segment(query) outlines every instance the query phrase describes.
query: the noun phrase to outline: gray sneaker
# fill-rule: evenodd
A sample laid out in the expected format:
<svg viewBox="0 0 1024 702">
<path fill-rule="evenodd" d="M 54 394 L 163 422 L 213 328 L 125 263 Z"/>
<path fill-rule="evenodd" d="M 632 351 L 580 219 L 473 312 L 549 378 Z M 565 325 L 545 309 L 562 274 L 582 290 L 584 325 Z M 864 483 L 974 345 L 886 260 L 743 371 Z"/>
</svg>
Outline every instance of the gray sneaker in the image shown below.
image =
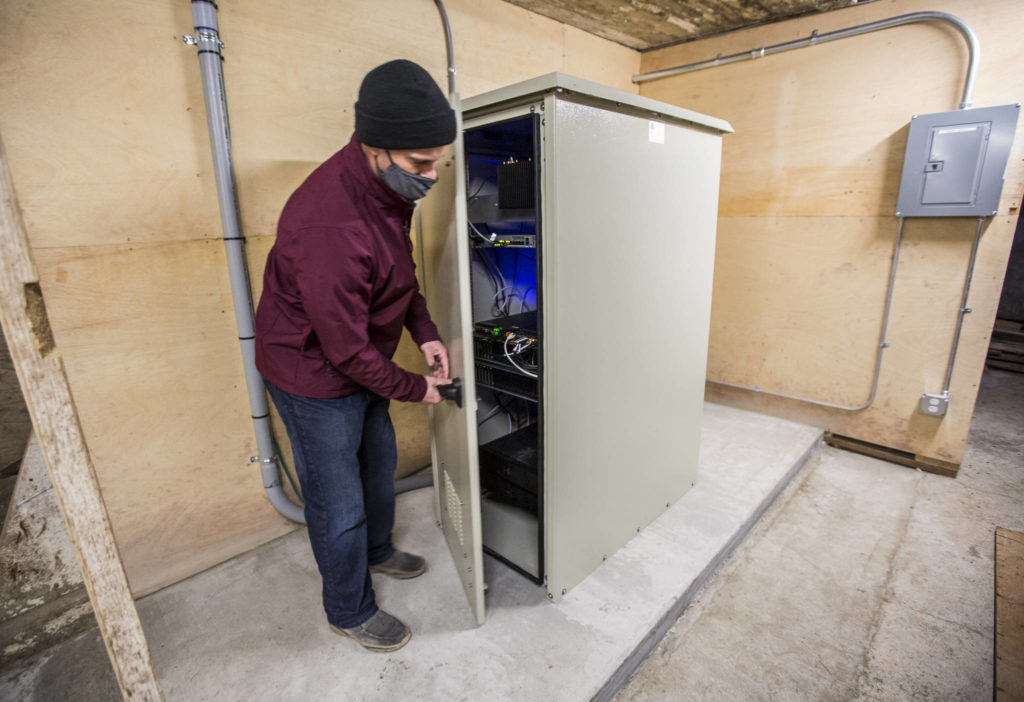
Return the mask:
<svg viewBox="0 0 1024 702">
<path fill-rule="evenodd" d="M 350 637 L 367 649 L 376 652 L 388 652 L 397 650 L 404 646 L 411 638 L 411 631 L 406 625 L 396 618 L 382 610 L 378 610 L 376 614 L 362 624 L 356 627 L 344 629 L 330 625 L 331 630 L 341 635 Z"/>
<path fill-rule="evenodd" d="M 389 559 L 381 563 L 369 567 L 370 573 L 382 573 L 396 578 L 405 579 L 417 577 L 427 570 L 427 564 L 425 559 L 419 556 L 400 551 L 396 551 Z"/>
</svg>

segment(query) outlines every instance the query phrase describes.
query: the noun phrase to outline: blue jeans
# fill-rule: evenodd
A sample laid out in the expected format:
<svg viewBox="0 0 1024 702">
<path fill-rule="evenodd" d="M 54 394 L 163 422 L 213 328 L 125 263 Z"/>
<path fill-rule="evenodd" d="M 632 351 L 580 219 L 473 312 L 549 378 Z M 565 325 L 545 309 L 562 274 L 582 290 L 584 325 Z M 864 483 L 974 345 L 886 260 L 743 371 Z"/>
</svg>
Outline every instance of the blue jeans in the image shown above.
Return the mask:
<svg viewBox="0 0 1024 702">
<path fill-rule="evenodd" d="M 292 395 L 267 382 L 267 389 L 284 422 L 291 442 L 295 467 L 305 502 L 305 514 L 310 542 L 323 582 L 323 605 L 329 622 L 339 628 L 351 628 L 363 623 L 378 612 L 368 566 L 386 561 L 395 551 L 391 541 L 395 509 L 394 474 L 397 461 L 395 434 L 388 412 L 389 400 L 365 390 L 338 399 L 318 399 Z"/>
</svg>

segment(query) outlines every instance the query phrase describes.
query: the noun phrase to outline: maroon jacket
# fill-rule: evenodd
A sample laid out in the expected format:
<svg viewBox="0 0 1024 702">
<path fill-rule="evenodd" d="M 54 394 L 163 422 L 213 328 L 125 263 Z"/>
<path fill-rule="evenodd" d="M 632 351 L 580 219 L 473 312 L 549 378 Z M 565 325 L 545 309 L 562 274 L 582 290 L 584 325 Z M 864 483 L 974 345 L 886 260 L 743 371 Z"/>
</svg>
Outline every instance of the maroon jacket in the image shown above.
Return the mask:
<svg viewBox="0 0 1024 702">
<path fill-rule="evenodd" d="M 266 262 L 263 290 L 256 314 L 256 366 L 267 381 L 292 394 L 316 398 L 335 398 L 350 395 L 362 388 L 395 400 L 420 401 L 427 391 L 423 376 L 405 371 L 391 361 L 405 326 L 417 344 L 440 339 L 416 280 L 409 229 L 413 207 L 372 172 L 354 135 L 348 145 L 317 168 L 290 197 L 279 220 L 277 238 Z"/>
</svg>

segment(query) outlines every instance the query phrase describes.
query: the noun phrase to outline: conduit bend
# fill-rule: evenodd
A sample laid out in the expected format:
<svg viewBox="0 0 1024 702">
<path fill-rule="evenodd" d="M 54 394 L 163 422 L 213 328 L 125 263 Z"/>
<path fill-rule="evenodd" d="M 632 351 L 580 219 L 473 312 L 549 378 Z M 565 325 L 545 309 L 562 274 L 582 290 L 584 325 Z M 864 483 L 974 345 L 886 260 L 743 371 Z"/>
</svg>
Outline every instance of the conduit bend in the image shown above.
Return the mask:
<svg viewBox="0 0 1024 702">
<path fill-rule="evenodd" d="M 444 28 L 446 44 L 447 66 L 447 73 L 448 91 L 450 96 L 455 93 L 455 73 L 452 36 L 448 17 L 444 6 L 442 0 L 435 0 L 436 5 Z"/>
<path fill-rule="evenodd" d="M 853 406 L 842 405 L 763 389 L 758 385 L 753 387 L 721 381 L 707 380 L 707 382 L 718 385 L 755 392 L 781 398 L 803 402 L 831 409 L 853 412 L 863 410 L 869 407 L 876 398 L 879 383 L 884 351 L 891 346 L 887 340 L 887 333 L 892 305 L 893 294 L 902 243 L 905 219 L 900 217 L 897 235 L 892 256 L 889 277 L 879 340 L 877 348 L 870 394 L 863 403 Z"/>
<path fill-rule="evenodd" d="M 952 14 L 934 11 L 910 13 L 821 34 L 815 29 L 809 37 L 758 48 L 725 56 L 719 54 L 716 58 L 635 75 L 632 79 L 634 83 L 638 83 L 762 57 L 916 22 L 944 22 L 953 26 L 962 36 L 967 44 L 969 56 L 960 109 L 969 109 L 972 105 L 981 47 L 976 35 L 967 23 Z M 879 342 L 876 354 L 871 390 L 865 402 L 855 406 L 846 406 L 762 389 L 758 386 L 753 387 L 712 380 L 709 383 L 807 403 L 832 409 L 854 412 L 864 410 L 873 403 L 877 393 L 884 350 L 889 346 L 886 336 L 903 231 L 904 220 L 901 216 L 893 255 Z M 944 393 L 948 393 L 953 364 L 955 357 L 982 224 L 980 219 L 971 256 L 958 324 L 946 375 L 946 383 Z"/>
<path fill-rule="evenodd" d="M 195 34 L 182 37 L 185 43 L 197 46 L 223 235 L 226 250 L 234 310 L 258 452 L 250 461 L 259 463 L 262 481 L 269 500 L 279 513 L 294 522 L 305 523 L 303 507 L 292 502 L 282 487 L 270 420 L 270 413 L 264 384 L 255 364 L 255 335 L 251 287 L 240 222 L 230 147 L 231 143 L 222 66 L 222 44 L 220 40 L 216 6 L 213 0 L 190 0 Z M 444 25 L 447 49 L 449 91 L 454 92 L 454 69 L 451 33 L 446 13 L 441 0 L 435 0 Z M 396 495 L 432 485 L 432 477 L 428 475 L 406 478 L 396 482 Z"/>
<path fill-rule="evenodd" d="M 221 60 L 222 43 L 219 38 L 216 6 L 212 0 L 192 0 L 191 6 L 195 35 L 182 37 L 185 43 L 197 46 L 223 235 L 227 257 L 233 304 L 258 452 L 251 460 L 259 463 L 264 487 L 271 504 L 285 517 L 296 522 L 305 523 L 303 508 L 291 501 L 282 489 L 273 444 L 268 402 L 263 381 L 255 366 L 255 336 L 251 289 L 240 221 L 230 147 L 230 134 Z"/>
<path fill-rule="evenodd" d="M 815 45 L 916 22 L 944 22 L 953 26 L 964 38 L 968 46 L 969 60 L 960 109 L 968 109 L 973 103 L 973 95 L 980 52 L 980 46 L 974 31 L 961 19 L 949 13 L 934 11 L 923 11 L 910 13 L 821 34 L 815 29 L 809 37 L 758 48 L 725 56 L 720 54 L 712 59 L 634 75 L 631 81 L 638 83 L 757 58 Z"/>
</svg>

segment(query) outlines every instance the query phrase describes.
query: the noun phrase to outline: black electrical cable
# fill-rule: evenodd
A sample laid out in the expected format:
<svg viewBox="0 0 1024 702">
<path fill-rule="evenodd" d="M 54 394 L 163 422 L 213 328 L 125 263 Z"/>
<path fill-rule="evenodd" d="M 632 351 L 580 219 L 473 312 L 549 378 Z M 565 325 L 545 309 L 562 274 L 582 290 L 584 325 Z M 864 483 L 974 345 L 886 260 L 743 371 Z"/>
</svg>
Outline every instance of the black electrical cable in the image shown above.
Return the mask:
<svg viewBox="0 0 1024 702">
<path fill-rule="evenodd" d="M 473 249 L 473 250 L 477 255 L 479 257 L 487 275 L 494 287 L 495 297 L 500 287 L 499 281 L 494 276 L 485 258 L 478 247 Z"/>
<path fill-rule="evenodd" d="M 490 279 L 494 287 L 494 294 L 491 305 L 491 313 L 500 316 L 508 316 L 507 308 L 503 313 L 500 305 L 497 312 L 494 311 L 496 303 L 495 301 L 503 292 L 506 287 L 501 284 L 504 279 L 500 269 L 495 262 L 491 262 L 482 252 L 479 246 L 473 249 L 484 265 Z M 498 275 L 494 275 L 495 270 Z"/>
<path fill-rule="evenodd" d="M 488 182 L 485 178 L 481 178 L 481 183 L 473 194 L 469 195 L 467 199 L 471 200 L 476 198 L 482 190 L 483 188 Z M 468 182 L 467 184 L 467 191 L 468 189 Z"/>
<path fill-rule="evenodd" d="M 518 426 L 519 420 L 517 414 L 512 410 L 507 407 L 501 400 L 500 391 L 494 393 L 495 402 L 502 410 L 505 414 L 511 418 L 515 419 Z"/>
</svg>

